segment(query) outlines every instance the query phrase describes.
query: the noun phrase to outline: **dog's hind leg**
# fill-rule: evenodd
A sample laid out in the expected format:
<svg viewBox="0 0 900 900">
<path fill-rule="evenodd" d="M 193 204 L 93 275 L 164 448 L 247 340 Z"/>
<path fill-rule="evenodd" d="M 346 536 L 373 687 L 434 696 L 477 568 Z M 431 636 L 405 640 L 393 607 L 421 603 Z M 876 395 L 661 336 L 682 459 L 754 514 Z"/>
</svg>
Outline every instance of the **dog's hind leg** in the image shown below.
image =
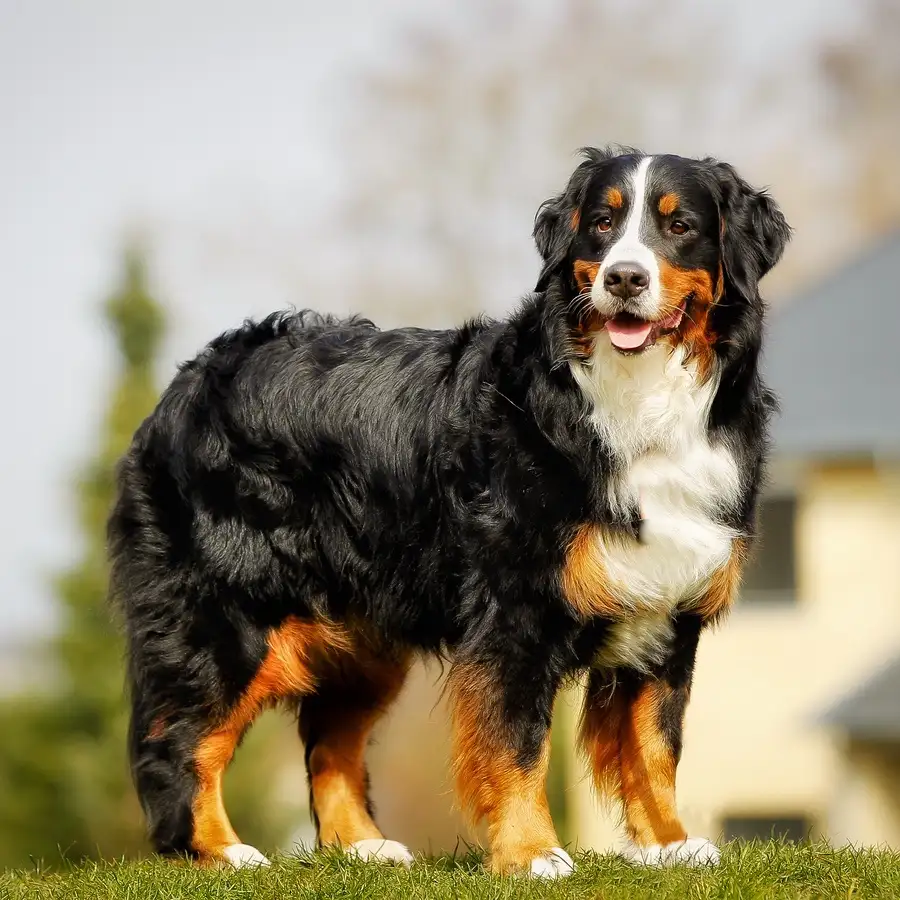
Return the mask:
<svg viewBox="0 0 900 900">
<path fill-rule="evenodd" d="M 376 656 L 360 646 L 351 654 L 342 655 L 329 669 L 315 693 L 302 699 L 300 711 L 300 735 L 305 745 L 306 764 L 309 776 L 311 804 L 320 846 L 340 846 L 349 853 L 360 858 L 409 865 L 413 856 L 403 844 L 386 839 L 375 823 L 369 795 L 365 754 L 372 729 L 398 695 L 406 678 L 410 662 L 408 655 Z"/>
<path fill-rule="evenodd" d="M 222 778 L 242 737 L 262 709 L 281 700 L 301 697 L 316 688 L 315 666 L 331 652 L 347 648 L 346 635 L 332 626 L 311 620 L 290 619 L 268 631 L 260 662 L 235 701 L 211 714 L 203 705 L 154 700 L 146 687 L 147 678 L 132 681 L 133 711 L 131 731 L 132 766 L 135 783 L 149 823 L 150 836 L 156 850 L 164 854 L 188 854 L 204 862 L 224 862 L 235 866 L 266 865 L 266 857 L 253 847 L 242 843 L 231 825 L 223 803 Z"/>
</svg>

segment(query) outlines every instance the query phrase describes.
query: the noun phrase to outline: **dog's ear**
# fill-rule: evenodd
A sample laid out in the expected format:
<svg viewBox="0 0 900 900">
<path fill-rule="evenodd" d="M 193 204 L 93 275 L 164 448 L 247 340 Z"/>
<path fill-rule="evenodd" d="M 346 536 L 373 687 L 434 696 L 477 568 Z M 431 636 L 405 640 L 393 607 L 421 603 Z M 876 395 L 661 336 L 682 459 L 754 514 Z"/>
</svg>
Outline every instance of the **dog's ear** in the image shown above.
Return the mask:
<svg viewBox="0 0 900 900">
<path fill-rule="evenodd" d="M 751 299 L 758 297 L 758 282 L 780 259 L 791 236 L 792 231 L 778 205 L 765 191 L 757 191 L 739 176 L 733 167 L 724 163 L 716 163 L 714 167 L 719 188 L 720 228 L 724 275 L 744 298 Z"/>
<path fill-rule="evenodd" d="M 582 159 L 570 178 L 565 190 L 557 196 L 544 202 L 539 209 L 535 218 L 533 236 L 538 250 L 543 260 L 543 265 L 535 289 L 537 293 L 546 290 L 552 276 L 557 273 L 566 260 L 573 241 L 578 231 L 580 210 L 584 202 L 590 178 L 602 164 L 625 149 L 583 147 L 580 151 Z"/>
<path fill-rule="evenodd" d="M 576 232 L 573 220 L 577 210 L 570 201 L 567 191 L 541 204 L 535 219 L 533 234 L 536 246 L 543 260 L 543 265 L 535 289 L 537 293 L 546 290 L 551 277 L 558 271 L 566 259 Z"/>
<path fill-rule="evenodd" d="M 535 289 L 538 293 L 546 290 L 551 278 L 558 273 L 568 257 L 570 249 L 579 229 L 581 209 L 585 202 L 590 181 L 605 163 L 617 156 L 624 155 L 640 155 L 639 151 L 633 148 L 613 145 L 605 148 L 584 147 L 579 151 L 582 160 L 573 173 L 564 192 L 542 204 L 535 218 L 533 234 L 537 248 L 543 260 L 543 265 Z"/>
</svg>

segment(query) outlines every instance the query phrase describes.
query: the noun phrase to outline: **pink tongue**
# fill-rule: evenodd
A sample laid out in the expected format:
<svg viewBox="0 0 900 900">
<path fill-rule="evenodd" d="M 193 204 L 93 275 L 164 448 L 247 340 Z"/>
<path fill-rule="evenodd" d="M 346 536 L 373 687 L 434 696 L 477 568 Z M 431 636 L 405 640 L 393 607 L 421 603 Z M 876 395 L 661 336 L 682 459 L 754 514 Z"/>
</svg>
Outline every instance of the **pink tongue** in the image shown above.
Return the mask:
<svg viewBox="0 0 900 900">
<path fill-rule="evenodd" d="M 645 343 L 653 327 L 652 323 L 644 322 L 636 320 L 632 321 L 618 321 L 614 319 L 606 320 L 605 327 L 614 346 L 620 349 L 637 349 Z"/>
</svg>

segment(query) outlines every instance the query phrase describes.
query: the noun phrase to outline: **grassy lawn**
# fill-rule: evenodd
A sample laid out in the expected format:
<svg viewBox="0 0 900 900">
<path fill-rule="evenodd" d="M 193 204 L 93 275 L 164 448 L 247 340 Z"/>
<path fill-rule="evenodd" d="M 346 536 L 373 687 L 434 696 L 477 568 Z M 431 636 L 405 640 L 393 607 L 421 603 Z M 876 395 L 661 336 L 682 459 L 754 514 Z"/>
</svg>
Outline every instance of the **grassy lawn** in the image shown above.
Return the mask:
<svg viewBox="0 0 900 900">
<path fill-rule="evenodd" d="M 257 900 L 301 900 L 305 898 L 449 898 L 495 900 L 502 898 L 590 898 L 594 900 L 637 898 L 696 900 L 703 898 L 738 898 L 744 900 L 779 900 L 783 898 L 900 898 L 900 853 L 830 849 L 823 845 L 790 845 L 761 843 L 727 846 L 720 868 L 705 871 L 677 868 L 666 871 L 636 869 L 613 857 L 581 854 L 575 857 L 579 867 L 575 876 L 560 882 L 538 882 L 515 878 L 496 878 L 485 874 L 476 855 L 423 861 L 408 871 L 350 862 L 336 853 L 281 859 L 267 870 L 201 871 L 183 864 L 154 861 L 86 865 L 58 871 L 8 872 L 0 875 L 0 900 L 107 900 L 155 900 L 241 898 Z"/>
</svg>

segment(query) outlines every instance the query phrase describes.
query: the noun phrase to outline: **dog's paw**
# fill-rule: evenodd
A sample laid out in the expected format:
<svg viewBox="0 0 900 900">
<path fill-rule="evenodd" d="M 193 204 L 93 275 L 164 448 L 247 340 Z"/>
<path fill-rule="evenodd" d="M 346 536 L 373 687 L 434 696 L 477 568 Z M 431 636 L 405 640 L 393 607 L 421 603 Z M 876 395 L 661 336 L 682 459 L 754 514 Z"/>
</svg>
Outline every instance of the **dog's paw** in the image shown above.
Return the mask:
<svg viewBox="0 0 900 900">
<path fill-rule="evenodd" d="M 270 861 L 259 851 L 255 848 L 246 844 L 234 844 L 227 847 L 222 851 L 222 855 L 225 861 L 235 868 L 257 867 L 270 865 Z"/>
<path fill-rule="evenodd" d="M 630 843 L 619 854 L 634 864 L 649 866 L 666 866 L 680 863 L 697 866 L 718 864 L 720 860 L 720 851 L 712 842 L 705 838 L 687 838 L 687 839 L 663 845 L 655 844 L 642 847 Z"/>
<path fill-rule="evenodd" d="M 408 868 L 413 863 L 413 856 L 409 849 L 401 843 L 385 839 L 366 839 L 351 844 L 347 849 L 347 854 L 360 860 L 378 862 L 388 864 L 398 864 Z"/>
<path fill-rule="evenodd" d="M 657 844 L 643 846 L 639 846 L 633 843 L 629 842 L 618 851 L 619 855 L 629 862 L 636 865 L 654 866 L 658 866 L 662 865 L 664 846 Z"/>
<path fill-rule="evenodd" d="M 689 838 L 682 842 L 668 845 L 669 861 L 677 863 L 682 862 L 692 865 L 717 865 L 720 861 L 720 852 L 718 847 L 708 839 L 698 837 Z"/>
<path fill-rule="evenodd" d="M 551 850 L 532 860 L 529 873 L 532 878 L 553 879 L 570 876 L 575 870 L 574 863 L 570 855 L 561 848 L 552 848 Z"/>
</svg>

